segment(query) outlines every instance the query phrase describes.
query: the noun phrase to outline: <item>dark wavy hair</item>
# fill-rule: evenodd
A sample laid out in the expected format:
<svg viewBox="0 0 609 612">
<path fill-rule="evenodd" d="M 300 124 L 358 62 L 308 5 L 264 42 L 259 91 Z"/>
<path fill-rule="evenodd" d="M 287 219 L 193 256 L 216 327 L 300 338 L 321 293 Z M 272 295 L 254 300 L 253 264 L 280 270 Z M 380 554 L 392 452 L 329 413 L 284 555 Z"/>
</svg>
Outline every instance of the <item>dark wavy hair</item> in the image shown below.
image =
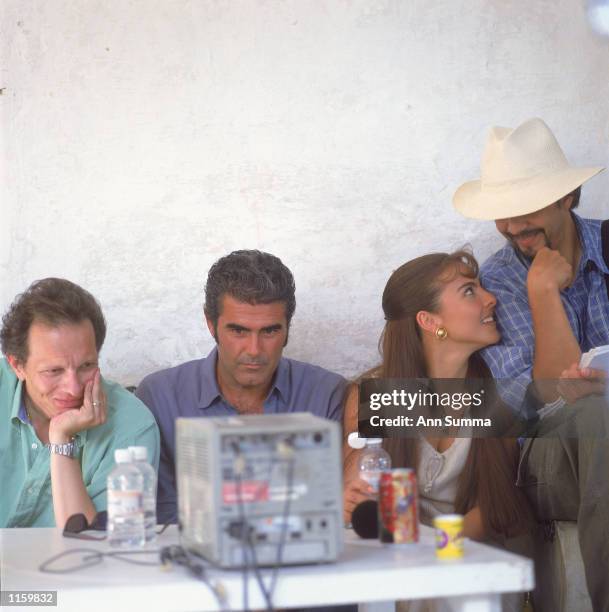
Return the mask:
<svg viewBox="0 0 609 612">
<path fill-rule="evenodd" d="M 204 314 L 211 320 L 215 329 L 221 312 L 222 299 L 226 294 L 239 301 L 254 305 L 281 302 L 285 304 L 285 311 L 288 328 L 296 307 L 294 278 L 290 271 L 279 258 L 271 254 L 257 250 L 237 250 L 223 257 L 214 263 L 209 272 L 205 288 Z"/>
<path fill-rule="evenodd" d="M 0 345 L 4 355 L 13 355 L 20 363 L 26 363 L 29 354 L 28 337 L 32 323 L 39 322 L 55 327 L 67 323 L 80 323 L 88 319 L 93 326 L 97 351 L 101 350 L 106 334 L 106 323 L 99 304 L 90 292 L 68 280 L 57 278 L 46 278 L 32 283 L 24 293 L 18 295 L 2 318 L 2 327 L 0 331 Z"/>
</svg>

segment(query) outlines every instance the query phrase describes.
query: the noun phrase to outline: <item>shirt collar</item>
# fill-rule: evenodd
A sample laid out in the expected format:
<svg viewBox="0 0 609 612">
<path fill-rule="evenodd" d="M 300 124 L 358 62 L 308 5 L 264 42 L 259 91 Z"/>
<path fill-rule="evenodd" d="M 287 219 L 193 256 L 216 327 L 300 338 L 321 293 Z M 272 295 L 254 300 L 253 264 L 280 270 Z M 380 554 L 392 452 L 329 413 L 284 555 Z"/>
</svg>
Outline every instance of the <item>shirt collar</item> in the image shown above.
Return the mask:
<svg viewBox="0 0 609 612">
<path fill-rule="evenodd" d="M 202 362 L 200 373 L 200 381 L 199 408 L 205 409 L 211 406 L 218 398 L 222 399 L 222 395 L 217 382 L 216 373 L 216 367 L 218 352 L 215 346 L 208 355 Z M 289 397 L 289 392 L 290 382 L 288 361 L 284 358 L 281 358 L 277 367 L 269 393 L 265 401 L 271 396 L 276 389 L 285 403 Z"/>
<path fill-rule="evenodd" d="M 583 219 L 574 213 L 572 213 L 580 241 L 582 252 L 580 262 L 580 269 L 584 269 L 590 261 L 594 263 L 599 270 L 606 274 L 609 273 L 609 269 L 603 258 L 601 236 L 600 232 L 596 226 L 599 222 L 586 219 Z"/>
<path fill-rule="evenodd" d="M 26 413 L 24 399 L 23 388 L 23 384 L 21 380 L 17 380 L 11 413 L 11 420 L 18 418 L 22 423 L 28 424 L 29 420 Z"/>
<path fill-rule="evenodd" d="M 282 357 L 279 362 L 274 378 L 273 384 L 269 393 L 269 397 L 271 395 L 274 389 L 276 389 L 280 395 L 283 401 L 287 403 L 289 396 L 290 382 L 288 361 Z"/>
<path fill-rule="evenodd" d="M 25 405 L 25 401 L 24 400 L 23 395 L 21 395 L 21 400 L 19 406 L 18 413 L 16 416 L 20 419 L 22 423 L 26 424 L 30 423 Z"/>
<path fill-rule="evenodd" d="M 217 348 L 215 346 L 208 355 L 201 363 L 199 385 L 200 383 L 199 402 L 199 408 L 206 409 L 218 398 L 222 397 L 217 383 L 216 374 Z"/>
</svg>

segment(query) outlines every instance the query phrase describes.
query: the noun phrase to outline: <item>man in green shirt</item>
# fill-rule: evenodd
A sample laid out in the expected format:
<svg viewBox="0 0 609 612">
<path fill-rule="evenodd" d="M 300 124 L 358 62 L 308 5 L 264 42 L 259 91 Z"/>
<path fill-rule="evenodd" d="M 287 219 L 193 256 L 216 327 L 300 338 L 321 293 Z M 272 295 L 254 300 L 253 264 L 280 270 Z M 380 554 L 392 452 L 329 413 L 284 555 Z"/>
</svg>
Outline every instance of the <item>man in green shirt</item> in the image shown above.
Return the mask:
<svg viewBox="0 0 609 612">
<path fill-rule="evenodd" d="M 98 511 L 106 509 L 106 478 L 114 466 L 114 449 L 146 445 L 151 464 L 158 469 L 159 449 L 159 432 L 153 416 L 138 399 L 120 386 L 102 379 L 98 364 L 98 355 L 105 338 L 106 326 L 99 304 L 91 294 L 68 280 L 48 278 L 33 283 L 25 292 L 17 297 L 4 316 L 0 333 L 0 345 L 6 359 L 0 359 L 0 480 L 2 491 L 0 498 L 0 527 L 63 526 L 71 515 L 83 513 L 90 523 Z"/>
</svg>

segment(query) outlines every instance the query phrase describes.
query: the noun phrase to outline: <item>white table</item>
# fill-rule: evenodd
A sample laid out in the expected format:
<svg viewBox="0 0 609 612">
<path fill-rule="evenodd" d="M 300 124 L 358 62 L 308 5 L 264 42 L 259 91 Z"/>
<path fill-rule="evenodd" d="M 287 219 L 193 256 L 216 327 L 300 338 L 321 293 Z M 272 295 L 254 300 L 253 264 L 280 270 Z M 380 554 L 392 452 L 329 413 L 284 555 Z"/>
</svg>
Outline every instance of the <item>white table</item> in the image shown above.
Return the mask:
<svg viewBox="0 0 609 612">
<path fill-rule="evenodd" d="M 464 612 L 496 612 L 500 610 L 500 593 L 532 590 L 534 583 L 532 561 L 467 540 L 464 559 L 457 561 L 443 562 L 436 559 L 432 530 L 422 526 L 420 544 L 404 547 L 384 545 L 372 540 L 361 540 L 351 532 L 346 532 L 345 548 L 338 563 L 280 569 L 273 605 L 278 608 L 330 605 L 357 602 L 365 610 L 392 610 L 394 600 L 441 597 L 448 610 Z M 60 529 L 2 529 L 0 533 L 0 584 L 3 590 L 58 590 L 58 608 L 46 608 L 83 612 L 130 610 L 134 612 L 157 610 L 218 610 L 216 600 L 206 586 L 192 577 L 186 568 L 176 566 L 171 571 L 128 564 L 115 559 L 104 559 L 100 564 L 71 574 L 54 575 L 38 572 L 39 564 L 62 550 L 85 547 L 100 550 L 110 550 L 106 542 L 90 542 L 63 538 Z M 211 577 L 223 584 L 228 595 L 228 608 L 242 608 L 242 585 L 240 571 L 210 570 Z M 251 608 L 264 608 L 264 601 L 254 580 L 250 575 L 249 604 Z M 178 543 L 177 529 L 171 528 L 159 538 L 158 546 Z M 45 608 L 30 608 L 40 611 Z"/>
</svg>

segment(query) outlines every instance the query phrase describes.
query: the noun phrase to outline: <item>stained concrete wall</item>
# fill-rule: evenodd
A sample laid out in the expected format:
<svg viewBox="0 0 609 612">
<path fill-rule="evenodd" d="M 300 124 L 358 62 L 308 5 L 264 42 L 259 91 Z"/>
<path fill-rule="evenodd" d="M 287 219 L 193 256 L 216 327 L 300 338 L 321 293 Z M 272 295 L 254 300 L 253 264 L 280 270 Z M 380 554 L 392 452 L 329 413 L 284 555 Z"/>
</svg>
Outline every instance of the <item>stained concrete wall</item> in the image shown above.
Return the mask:
<svg viewBox="0 0 609 612">
<path fill-rule="evenodd" d="M 202 324 L 202 290 L 208 267 L 220 256 L 236 248 L 259 248 L 278 254 L 296 275 L 298 304 L 287 354 L 351 375 L 375 363 L 382 322 L 379 297 L 391 270 L 415 255 L 471 244 L 482 259 L 501 244 L 492 223 L 467 221 L 451 210 L 451 195 L 460 182 L 475 177 L 488 125 L 514 125 L 532 116 L 541 116 L 552 126 L 573 164 L 609 164 L 609 43 L 589 31 L 582 3 L 576 0 L 367 0 L 223 0 L 6 0 L 2 3 L 1 122 L 0 308 L 34 279 L 57 274 L 82 284 L 100 298 L 110 326 L 102 361 L 104 374 L 129 384 L 150 371 L 207 353 L 213 342 Z M 607 217 L 608 174 L 595 178 L 584 190 L 581 213 Z"/>
</svg>

